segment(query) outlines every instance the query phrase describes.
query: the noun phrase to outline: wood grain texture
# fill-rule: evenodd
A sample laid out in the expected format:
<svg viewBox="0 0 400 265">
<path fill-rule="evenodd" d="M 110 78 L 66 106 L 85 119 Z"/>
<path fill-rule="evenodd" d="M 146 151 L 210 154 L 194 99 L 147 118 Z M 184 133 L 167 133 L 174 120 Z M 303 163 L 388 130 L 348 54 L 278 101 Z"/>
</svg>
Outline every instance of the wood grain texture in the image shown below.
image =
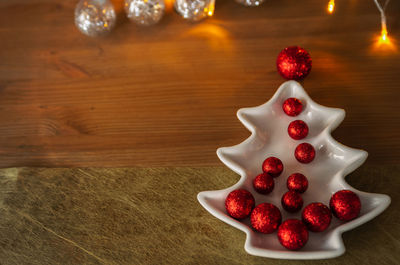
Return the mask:
<svg viewBox="0 0 400 265">
<path fill-rule="evenodd" d="M 197 24 L 189 23 L 170 10 L 159 24 L 153 27 L 140 27 L 128 22 L 121 12 L 116 29 L 106 38 L 92 39 L 79 33 L 73 24 L 73 12 L 76 1 L 33 0 L 0 1 L 0 167 L 17 166 L 169 166 L 186 165 L 199 166 L 220 164 L 214 152 L 217 147 L 236 144 L 250 135 L 234 116 L 238 108 L 260 105 L 268 100 L 283 81 L 275 70 L 275 59 L 281 49 L 290 45 L 300 45 L 309 50 L 313 59 L 313 71 L 303 84 L 312 98 L 323 105 L 344 108 L 348 116 L 333 135 L 346 145 L 365 149 L 370 153 L 369 164 L 397 164 L 400 158 L 400 106 L 399 102 L 400 56 L 398 50 L 386 51 L 373 49 L 374 40 L 380 29 L 379 13 L 372 1 L 351 1 L 339 0 L 334 15 L 328 15 L 325 10 L 326 2 L 317 0 L 293 1 L 269 1 L 257 8 L 246 8 L 230 0 L 218 0 L 214 17 Z M 390 36 L 400 41 L 400 1 L 391 1 L 387 11 Z M 121 0 L 115 4 L 121 10 Z"/>
<path fill-rule="evenodd" d="M 92 168 L 59 169 L 17 168 L 0 170 L 0 263 L 4 265 L 82 264 L 235 264 L 314 265 L 318 264 L 331 265 L 397 265 L 400 259 L 400 229 L 398 221 L 400 217 L 400 168 L 396 166 L 382 166 L 378 167 L 363 167 L 348 177 L 349 183 L 356 188 L 364 191 L 388 194 L 392 199 L 392 203 L 386 211 L 371 221 L 355 229 L 345 233 L 343 237 L 347 252 L 342 256 L 336 259 L 312 261 L 293 261 L 262 258 L 249 255 L 244 251 L 245 234 L 215 218 L 199 205 L 196 198 L 198 191 L 227 188 L 238 180 L 238 176 L 228 169 L 220 167 L 184 168 L 135 168 L 101 169 Z"/>
</svg>

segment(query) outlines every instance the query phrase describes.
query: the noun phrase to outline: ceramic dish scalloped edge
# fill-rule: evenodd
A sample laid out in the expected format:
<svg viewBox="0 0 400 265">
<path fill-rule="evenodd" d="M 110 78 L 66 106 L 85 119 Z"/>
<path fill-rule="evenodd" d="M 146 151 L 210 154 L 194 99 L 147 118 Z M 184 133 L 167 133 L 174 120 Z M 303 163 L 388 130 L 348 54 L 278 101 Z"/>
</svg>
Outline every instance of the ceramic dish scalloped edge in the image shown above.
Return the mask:
<svg viewBox="0 0 400 265">
<path fill-rule="evenodd" d="M 221 220 L 246 233 L 245 250 L 250 254 L 258 256 L 282 259 L 321 259 L 332 258 L 342 255 L 345 251 L 341 234 L 370 220 L 385 210 L 390 205 L 390 197 L 386 195 L 362 192 L 353 188 L 344 180 L 345 176 L 359 167 L 367 159 L 367 152 L 345 146 L 333 139 L 330 133 L 344 120 L 345 112 L 341 109 L 325 107 L 316 103 L 309 97 L 300 84 L 294 81 L 287 81 L 281 85 L 272 98 L 266 103 L 257 107 L 240 109 L 237 113 L 239 119 L 251 133 L 251 136 L 236 146 L 219 148 L 217 154 L 220 160 L 228 167 L 242 177 L 234 186 L 221 190 L 200 192 L 197 197 L 201 205 L 214 216 Z M 297 251 L 289 251 L 279 245 L 276 234 L 266 235 L 253 231 L 249 225 L 249 220 L 239 221 L 227 215 L 224 204 L 226 196 L 233 190 L 240 188 L 245 188 L 252 192 L 256 199 L 256 205 L 265 201 L 272 202 L 281 209 L 283 220 L 294 217 L 283 211 L 279 201 L 284 188 L 282 183 L 289 174 L 291 170 L 301 171 L 317 176 L 314 181 L 309 178 L 310 186 L 315 185 L 314 191 L 304 197 L 304 205 L 317 200 L 311 196 L 321 196 L 320 201 L 328 205 L 330 196 L 339 189 L 349 189 L 359 194 L 362 204 L 362 209 L 359 217 L 349 222 L 341 222 L 334 217 L 328 230 L 321 233 L 310 233 L 310 238 L 305 247 Z M 275 122 L 273 132 L 295 119 L 304 119 L 310 127 L 310 135 L 303 141 L 313 144 L 316 149 L 316 159 L 308 165 L 297 163 L 292 155 L 285 157 L 288 152 L 279 152 L 283 147 L 271 144 L 275 136 L 277 140 L 288 136 L 281 132 L 275 133 L 268 131 L 268 124 Z M 270 197 L 256 193 L 251 185 L 251 181 L 257 173 L 258 168 L 266 157 L 277 153 L 282 156 L 285 167 L 283 174 L 279 178 L 281 183 L 276 183 L 275 188 Z M 282 101 L 290 97 L 300 98 L 305 106 L 301 115 L 295 118 L 280 114 Z M 289 142 L 284 148 L 292 148 L 300 142 L 285 138 L 283 142 Z M 330 192 L 322 192 L 321 186 Z M 325 175 L 331 177 L 322 180 Z M 277 184 L 281 187 L 277 193 Z M 322 177 L 321 172 L 325 173 Z M 312 240 L 316 241 L 310 244 Z"/>
</svg>

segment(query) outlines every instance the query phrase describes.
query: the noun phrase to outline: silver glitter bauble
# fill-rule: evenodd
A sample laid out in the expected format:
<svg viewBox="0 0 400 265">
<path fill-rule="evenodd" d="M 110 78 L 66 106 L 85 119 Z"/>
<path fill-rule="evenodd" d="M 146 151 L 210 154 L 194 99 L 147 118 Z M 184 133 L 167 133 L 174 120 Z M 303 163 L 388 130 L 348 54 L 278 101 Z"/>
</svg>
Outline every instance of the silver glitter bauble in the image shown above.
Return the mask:
<svg viewBox="0 0 400 265">
<path fill-rule="evenodd" d="M 176 0 L 175 3 L 175 8 L 178 13 L 183 17 L 186 19 L 193 21 L 197 21 L 202 19 L 208 16 L 209 11 L 213 10 L 214 6 L 214 1 L 212 0 Z"/>
<path fill-rule="evenodd" d="M 98 36 L 110 32 L 115 25 L 116 20 L 116 16 L 114 8 L 112 4 L 109 0 L 81 0 L 77 5 L 75 11 L 75 23 L 78 29 L 83 33 L 90 36 Z"/>
<path fill-rule="evenodd" d="M 257 6 L 261 5 L 264 1 L 265 0 L 237 0 L 235 1 L 243 5 L 248 6 Z"/>
<path fill-rule="evenodd" d="M 140 25 L 144 25 L 146 26 L 155 24 L 160 21 L 164 14 L 165 7 L 164 0 L 125 0 L 125 11 L 129 19 Z"/>
</svg>

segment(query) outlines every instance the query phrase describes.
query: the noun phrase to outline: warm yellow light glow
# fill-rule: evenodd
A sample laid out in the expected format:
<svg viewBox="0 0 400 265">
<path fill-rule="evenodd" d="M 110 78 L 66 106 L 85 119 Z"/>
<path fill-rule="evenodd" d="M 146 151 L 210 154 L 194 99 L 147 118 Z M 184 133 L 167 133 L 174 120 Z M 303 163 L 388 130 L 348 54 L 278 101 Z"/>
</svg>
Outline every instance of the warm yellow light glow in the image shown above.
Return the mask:
<svg viewBox="0 0 400 265">
<path fill-rule="evenodd" d="M 212 16 L 214 12 L 214 5 L 212 4 L 211 3 L 208 9 L 208 16 Z"/>
<path fill-rule="evenodd" d="M 388 34 L 387 29 L 385 24 L 382 25 L 381 36 L 381 40 L 384 42 L 389 41 L 389 39 L 387 35 Z"/>
<path fill-rule="evenodd" d="M 212 0 L 207 8 L 204 9 L 204 12 L 207 13 L 208 16 L 212 16 L 214 13 L 215 4 L 215 0 Z"/>
<path fill-rule="evenodd" d="M 391 39 L 388 35 L 387 27 L 386 22 L 385 10 L 390 0 L 386 0 L 384 4 L 383 3 L 383 7 L 378 0 L 374 0 L 375 3 L 380 13 L 381 17 L 381 32 L 380 36 L 377 36 L 376 40 L 373 46 L 374 50 L 379 50 L 381 55 L 387 52 L 393 53 L 391 52 L 396 52 L 397 54 L 397 46 L 395 43 L 395 39 Z"/>
<path fill-rule="evenodd" d="M 373 50 L 375 51 L 379 51 L 380 53 L 385 52 L 397 52 L 397 45 L 395 44 L 395 40 L 391 38 L 388 34 L 387 29 L 385 24 L 382 24 L 382 28 L 381 33 L 379 36 L 377 36 L 376 40 L 373 46 Z"/>
<path fill-rule="evenodd" d="M 377 44 L 380 46 L 384 45 L 391 46 L 394 44 L 392 42 L 388 35 L 387 28 L 385 23 L 382 24 L 381 34 L 378 39 Z"/>
<path fill-rule="evenodd" d="M 210 51 L 223 52 L 227 55 L 233 53 L 234 47 L 233 43 L 231 39 L 230 32 L 225 29 L 224 27 L 217 24 L 206 23 L 201 23 L 189 29 L 183 36 L 187 37 L 191 36 L 197 39 L 206 41 Z"/>
<path fill-rule="evenodd" d="M 165 5 L 165 9 L 166 13 L 169 13 L 173 11 L 173 7 L 174 7 L 175 0 L 164 0 Z"/>
<path fill-rule="evenodd" d="M 327 9 L 330 14 L 332 14 L 334 10 L 335 6 L 335 4 L 334 0 L 330 0 L 328 4 L 328 5 Z"/>
</svg>

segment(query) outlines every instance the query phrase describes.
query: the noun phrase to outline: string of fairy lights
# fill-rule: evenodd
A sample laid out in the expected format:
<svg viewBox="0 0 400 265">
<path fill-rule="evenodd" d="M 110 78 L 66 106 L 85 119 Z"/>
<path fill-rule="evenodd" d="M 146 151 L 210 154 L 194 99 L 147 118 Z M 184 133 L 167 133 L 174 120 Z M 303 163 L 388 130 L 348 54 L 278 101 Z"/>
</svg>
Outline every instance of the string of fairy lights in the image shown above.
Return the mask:
<svg viewBox="0 0 400 265">
<path fill-rule="evenodd" d="M 379 39 L 379 41 L 381 44 L 390 42 L 390 40 L 388 36 L 387 26 L 387 22 L 385 12 L 386 8 L 388 5 L 390 1 L 391 0 L 387 0 L 383 3 L 383 7 L 381 4 L 378 0 L 374 0 L 374 2 L 378 9 L 380 13 L 381 19 L 381 33 Z M 335 1 L 333 0 L 329 0 L 327 7 L 327 11 L 331 14 L 334 12 L 335 6 Z"/>
<path fill-rule="evenodd" d="M 148 26 L 158 23 L 164 15 L 166 3 L 173 3 L 176 12 L 185 19 L 193 21 L 198 21 L 214 14 L 215 0 L 124 0 L 124 9 L 127 17 L 138 25 Z M 96 36 L 103 35 L 113 29 L 116 23 L 116 12 L 110 0 L 81 0 L 77 5 L 75 11 L 75 23 L 79 30 L 83 33 L 90 36 Z M 381 18 L 381 33 L 379 39 L 380 44 L 391 43 L 388 36 L 387 23 L 385 12 L 390 0 L 385 0 L 382 6 L 378 0 L 373 0 L 379 10 Z M 260 6 L 265 0 L 234 0 L 244 6 Z M 332 15 L 335 9 L 335 0 L 329 0 L 327 6 L 327 12 Z"/>
</svg>

